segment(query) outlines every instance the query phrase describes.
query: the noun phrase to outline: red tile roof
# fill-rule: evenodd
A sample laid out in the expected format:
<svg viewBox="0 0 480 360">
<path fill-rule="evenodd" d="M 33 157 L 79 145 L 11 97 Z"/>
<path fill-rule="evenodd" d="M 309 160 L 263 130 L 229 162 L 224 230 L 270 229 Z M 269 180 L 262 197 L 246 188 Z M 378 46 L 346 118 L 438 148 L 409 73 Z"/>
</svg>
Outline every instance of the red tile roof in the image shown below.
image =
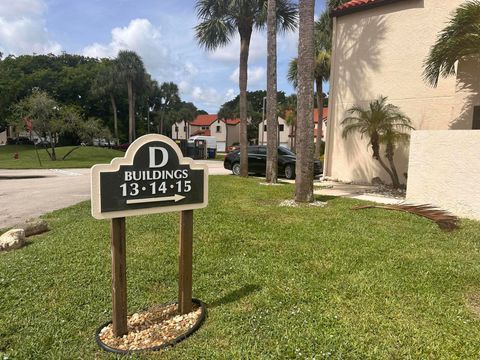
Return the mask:
<svg viewBox="0 0 480 360">
<path fill-rule="evenodd" d="M 224 122 L 228 125 L 236 125 L 240 123 L 240 119 L 236 118 L 238 119 L 223 119 Z"/>
<path fill-rule="evenodd" d="M 190 123 L 193 126 L 209 126 L 218 119 L 217 114 L 210 114 L 206 115 L 198 115 L 195 120 Z"/>
<path fill-rule="evenodd" d="M 335 11 L 343 10 L 349 8 L 357 7 L 378 1 L 379 0 L 352 0 L 350 1 L 345 3 L 335 8 Z"/>
<path fill-rule="evenodd" d="M 323 115 L 322 117 L 323 121 L 326 121 L 328 116 L 328 107 L 324 107 L 323 110 Z M 313 116 L 315 125 L 318 121 L 318 108 L 314 108 Z M 285 116 L 289 115 L 291 112 L 291 110 L 287 110 Z"/>
<path fill-rule="evenodd" d="M 329 108 L 325 107 L 323 109 L 323 114 L 322 118 L 325 122 L 328 116 L 328 109 Z M 318 108 L 315 108 L 314 111 L 314 123 L 317 123 L 318 121 Z"/>
<path fill-rule="evenodd" d="M 339 16 L 358 11 L 383 5 L 385 5 L 399 1 L 404 1 L 402 0 L 351 0 L 335 8 L 332 12 L 332 16 Z"/>
</svg>

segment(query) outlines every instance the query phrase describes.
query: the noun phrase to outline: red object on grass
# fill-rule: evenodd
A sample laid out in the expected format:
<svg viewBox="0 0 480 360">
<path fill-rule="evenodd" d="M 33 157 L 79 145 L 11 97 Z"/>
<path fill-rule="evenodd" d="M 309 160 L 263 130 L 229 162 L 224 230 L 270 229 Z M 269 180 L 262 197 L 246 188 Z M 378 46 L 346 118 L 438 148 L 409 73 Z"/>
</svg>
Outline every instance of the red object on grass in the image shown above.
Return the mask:
<svg viewBox="0 0 480 360">
<path fill-rule="evenodd" d="M 25 125 L 25 129 L 30 132 L 32 131 L 33 127 L 32 120 L 28 118 L 25 118 L 24 121 Z"/>
</svg>

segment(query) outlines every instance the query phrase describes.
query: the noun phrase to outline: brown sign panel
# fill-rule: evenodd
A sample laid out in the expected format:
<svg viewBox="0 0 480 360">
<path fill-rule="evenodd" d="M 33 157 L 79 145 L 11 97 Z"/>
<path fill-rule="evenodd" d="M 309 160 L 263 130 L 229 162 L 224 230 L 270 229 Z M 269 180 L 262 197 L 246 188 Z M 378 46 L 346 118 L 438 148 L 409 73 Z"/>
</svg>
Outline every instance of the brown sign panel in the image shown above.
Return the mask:
<svg viewBox="0 0 480 360">
<path fill-rule="evenodd" d="M 146 214 L 197 209 L 206 207 L 208 202 L 208 165 L 195 163 L 191 158 L 184 158 L 177 144 L 165 136 L 156 134 L 149 134 L 137 139 L 128 149 L 124 158 L 115 158 L 109 165 L 103 164 L 93 166 L 91 170 L 91 184 L 92 216 L 98 219 L 114 218 Z"/>
</svg>

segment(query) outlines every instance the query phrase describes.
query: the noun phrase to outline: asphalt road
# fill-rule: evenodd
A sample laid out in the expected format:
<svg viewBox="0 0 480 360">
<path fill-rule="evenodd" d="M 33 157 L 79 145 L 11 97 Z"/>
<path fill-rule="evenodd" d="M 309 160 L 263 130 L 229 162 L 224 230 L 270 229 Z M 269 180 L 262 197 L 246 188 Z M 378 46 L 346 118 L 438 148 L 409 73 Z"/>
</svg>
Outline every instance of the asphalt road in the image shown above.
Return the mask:
<svg viewBox="0 0 480 360">
<path fill-rule="evenodd" d="M 70 206 L 82 201 L 90 199 L 90 169 L 50 169 L 28 170 L 6 170 L 0 169 L 0 228 L 10 227 L 26 219 L 39 216 L 49 212 Z M 200 161 L 209 165 L 209 175 L 230 175 L 231 171 L 223 169 L 223 161 Z"/>
</svg>

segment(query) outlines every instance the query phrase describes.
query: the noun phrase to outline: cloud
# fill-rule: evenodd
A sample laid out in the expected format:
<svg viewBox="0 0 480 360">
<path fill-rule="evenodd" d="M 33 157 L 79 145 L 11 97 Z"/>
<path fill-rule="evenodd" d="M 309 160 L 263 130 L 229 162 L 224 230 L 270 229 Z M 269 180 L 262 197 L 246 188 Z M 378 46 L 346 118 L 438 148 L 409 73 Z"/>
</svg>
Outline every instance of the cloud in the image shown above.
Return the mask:
<svg viewBox="0 0 480 360">
<path fill-rule="evenodd" d="M 208 107 L 217 106 L 223 100 L 222 95 L 214 88 L 210 87 L 206 87 L 194 86 L 191 94 L 192 98 L 196 101 L 200 102 L 204 104 Z"/>
<path fill-rule="evenodd" d="M 231 89 L 228 89 L 226 94 L 225 97 L 225 101 L 229 101 L 233 99 L 237 96 L 237 90 L 236 92 L 233 88 L 229 88 Z"/>
<path fill-rule="evenodd" d="M 197 68 L 193 64 L 188 62 L 183 65 L 175 57 L 172 53 L 168 45 L 169 41 L 163 36 L 159 27 L 155 27 L 149 20 L 140 18 L 129 21 L 131 22 L 125 27 L 117 27 L 111 30 L 111 41 L 107 44 L 94 43 L 88 46 L 83 49 L 83 55 L 100 58 L 104 57 L 115 58 L 120 50 L 131 50 L 136 52 L 143 60 L 147 69 L 153 76 L 161 81 L 175 80 L 180 76 L 186 74 L 191 76 L 198 72 Z"/>
<path fill-rule="evenodd" d="M 62 49 L 61 45 L 53 40 L 46 27 L 44 16 L 47 6 L 43 0 L 24 0 L 6 1 L 2 0 L 0 3 L 0 51 L 6 54 L 29 54 L 33 53 L 44 54 L 50 53 L 59 54 Z"/>
<path fill-rule="evenodd" d="M 187 61 L 184 66 L 184 69 L 185 75 L 190 76 L 194 76 L 198 74 L 199 73 L 199 69 L 192 63 L 189 61 Z"/>
<path fill-rule="evenodd" d="M 248 85 L 260 85 L 265 83 L 266 79 L 266 71 L 264 67 L 258 66 L 257 67 L 253 67 L 248 69 Z M 239 82 L 239 67 L 237 67 L 230 76 L 230 79 L 234 82 L 238 84 Z"/>
<path fill-rule="evenodd" d="M 218 49 L 208 54 L 209 59 L 224 61 L 227 62 L 232 62 L 239 63 L 240 47 L 240 38 L 238 33 L 227 46 Z M 252 35 L 249 52 L 249 59 L 253 61 L 266 58 L 267 54 L 267 50 L 266 46 L 267 42 L 266 36 L 264 32 L 255 31 Z"/>
</svg>

